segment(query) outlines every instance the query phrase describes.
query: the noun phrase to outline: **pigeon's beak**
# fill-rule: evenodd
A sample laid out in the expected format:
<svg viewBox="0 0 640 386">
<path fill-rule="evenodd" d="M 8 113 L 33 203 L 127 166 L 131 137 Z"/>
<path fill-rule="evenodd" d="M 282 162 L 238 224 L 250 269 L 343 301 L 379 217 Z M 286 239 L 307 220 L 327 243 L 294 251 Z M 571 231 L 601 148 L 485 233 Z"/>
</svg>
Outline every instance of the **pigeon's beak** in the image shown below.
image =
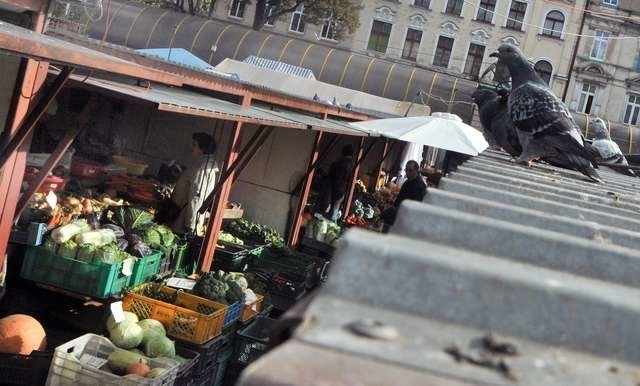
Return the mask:
<svg viewBox="0 0 640 386">
<path fill-rule="evenodd" d="M 500 57 L 500 53 L 497 51 L 494 52 L 489 55 L 490 57 L 494 57 L 499 59 Z"/>
</svg>

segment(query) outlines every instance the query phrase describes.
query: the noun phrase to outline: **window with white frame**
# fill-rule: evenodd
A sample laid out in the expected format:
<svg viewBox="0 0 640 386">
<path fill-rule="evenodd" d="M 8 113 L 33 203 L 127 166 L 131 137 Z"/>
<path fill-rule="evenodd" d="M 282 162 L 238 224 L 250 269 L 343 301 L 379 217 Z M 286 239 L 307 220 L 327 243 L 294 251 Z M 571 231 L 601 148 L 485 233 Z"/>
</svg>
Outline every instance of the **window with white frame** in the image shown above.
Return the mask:
<svg viewBox="0 0 640 386">
<path fill-rule="evenodd" d="M 594 103 L 596 94 L 597 86 L 593 84 L 584 82 L 586 83 L 583 83 L 579 98 L 578 107 L 578 112 L 589 114 Z"/>
<path fill-rule="evenodd" d="M 591 51 L 591 55 L 590 53 L 591 58 L 599 60 L 604 60 L 606 56 L 610 34 L 608 31 L 596 30 L 593 45 Z"/>
<path fill-rule="evenodd" d="M 244 17 L 246 2 L 245 4 L 245 0 L 233 0 L 230 5 L 229 12 L 229 16 L 238 18 L 242 18 Z"/>
<path fill-rule="evenodd" d="M 402 53 L 402 58 L 415 61 L 417 57 L 422 37 L 422 31 L 410 28 L 408 28 Z"/>
<path fill-rule="evenodd" d="M 453 46 L 454 44 L 454 39 L 449 37 L 440 36 L 438 41 L 434 58 L 433 65 L 441 67 L 448 68 Z"/>
<path fill-rule="evenodd" d="M 625 111 L 624 120 L 623 118 L 624 123 L 634 125 L 638 124 L 638 119 L 640 111 L 640 95 L 636 94 L 629 94 Z"/>
<path fill-rule="evenodd" d="M 471 43 L 469 47 L 464 69 L 464 73 L 471 76 L 476 80 L 479 75 L 482 64 L 482 61 L 484 57 L 485 50 L 485 46 Z"/>
<path fill-rule="evenodd" d="M 546 17 L 544 23 L 544 27 L 542 33 L 543 35 L 558 38 L 562 38 L 562 32 L 564 27 L 565 19 L 564 15 L 559 11 L 554 10 L 549 12 Z"/>
<path fill-rule="evenodd" d="M 430 5 L 430 0 L 414 0 L 413 5 L 416 7 L 422 8 L 429 9 Z"/>
<path fill-rule="evenodd" d="M 605 5 L 615 7 L 619 6 L 618 5 L 618 0 L 602 0 L 602 4 Z"/>
<path fill-rule="evenodd" d="M 508 16 L 505 27 L 511 29 L 521 31 L 523 26 L 523 23 L 526 12 L 527 7 L 527 3 L 520 1 L 513 0 L 509 11 Z"/>
<path fill-rule="evenodd" d="M 290 31 L 302 33 L 304 33 L 305 28 L 304 15 L 304 5 L 300 5 L 298 9 L 292 13 L 292 15 L 290 27 Z"/>
<path fill-rule="evenodd" d="M 372 26 L 368 43 L 367 48 L 369 50 L 385 53 L 387 49 L 392 28 L 392 24 L 377 20 L 374 20 Z"/>
<path fill-rule="evenodd" d="M 534 66 L 534 69 L 547 84 L 550 84 L 552 73 L 552 64 L 545 60 L 541 60 L 537 62 L 536 62 Z"/>
<path fill-rule="evenodd" d="M 481 0 L 478 9 L 476 20 L 487 23 L 492 23 L 494 13 L 497 1 L 498 0 Z"/>
<path fill-rule="evenodd" d="M 265 15 L 266 17 L 265 22 L 265 26 L 269 26 L 270 27 L 274 26 L 275 18 L 272 16 L 274 11 L 274 6 L 270 4 L 270 1 L 267 1 L 265 5 Z"/>
<path fill-rule="evenodd" d="M 320 35 L 322 39 L 333 40 L 335 40 L 335 19 L 333 18 L 333 14 L 331 14 L 329 18 L 328 18 L 324 21 L 321 29 L 321 33 Z"/>
<path fill-rule="evenodd" d="M 445 13 L 455 15 L 460 17 L 462 13 L 462 9 L 464 5 L 464 0 L 448 0 L 447 3 L 445 10 Z"/>
</svg>

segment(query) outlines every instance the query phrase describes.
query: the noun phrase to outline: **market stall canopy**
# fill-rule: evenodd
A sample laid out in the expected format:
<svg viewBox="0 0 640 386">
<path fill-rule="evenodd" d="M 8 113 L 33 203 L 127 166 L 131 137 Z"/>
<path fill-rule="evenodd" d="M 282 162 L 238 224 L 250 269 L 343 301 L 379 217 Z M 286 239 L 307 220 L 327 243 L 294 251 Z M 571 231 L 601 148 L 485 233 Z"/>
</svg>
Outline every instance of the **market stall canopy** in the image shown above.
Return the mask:
<svg viewBox="0 0 640 386">
<path fill-rule="evenodd" d="M 425 116 L 383 119 L 350 123 L 355 128 L 376 132 L 381 136 L 457 152 L 475 156 L 484 150 L 489 146 L 481 132 L 466 124 L 457 115 L 445 113 L 434 113 L 430 116 Z"/>
<path fill-rule="evenodd" d="M 24 57 L 75 67 L 101 71 L 173 85 L 182 85 L 183 83 L 178 75 L 146 67 L 88 48 L 36 32 L 5 22 L 0 22 L 0 51 L 9 52 Z"/>
<path fill-rule="evenodd" d="M 352 127 L 349 122 L 332 119 L 322 119 L 295 111 L 287 110 L 278 107 L 266 105 L 256 105 L 253 107 L 264 110 L 273 115 L 300 123 L 314 130 L 319 130 L 337 134 L 356 136 L 378 136 L 377 133 Z"/>
<path fill-rule="evenodd" d="M 286 110 L 271 110 L 267 105 L 257 106 L 243 106 L 230 102 L 176 87 L 170 87 L 158 84 L 153 84 L 148 88 L 111 80 L 80 76 L 71 76 L 72 81 L 118 94 L 143 100 L 156 104 L 159 110 L 212 118 L 251 123 L 277 127 L 300 129 L 311 129 L 327 131 L 345 135 L 360 136 L 368 135 L 365 131 L 353 128 L 348 123 L 332 119 L 325 120 L 301 113 Z"/>
</svg>

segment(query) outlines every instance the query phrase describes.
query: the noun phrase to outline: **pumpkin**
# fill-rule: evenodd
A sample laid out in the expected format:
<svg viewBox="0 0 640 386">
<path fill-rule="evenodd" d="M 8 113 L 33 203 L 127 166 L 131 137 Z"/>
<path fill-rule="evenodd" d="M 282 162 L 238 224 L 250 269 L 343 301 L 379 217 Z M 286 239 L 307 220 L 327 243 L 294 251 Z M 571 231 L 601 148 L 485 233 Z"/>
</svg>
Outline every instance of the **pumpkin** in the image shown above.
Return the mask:
<svg viewBox="0 0 640 386">
<path fill-rule="evenodd" d="M 21 314 L 15 314 L 6 317 L 0 320 L 0 352 L 5 353 L 27 355 L 31 354 L 35 350 L 46 350 L 46 334 L 44 329 L 40 323 L 34 318 L 30 316 Z"/>
<path fill-rule="evenodd" d="M 137 375 L 141 377 L 145 377 L 149 374 L 150 370 L 150 367 L 141 361 L 140 362 L 136 362 L 131 364 L 127 367 L 126 374 L 130 375 Z"/>
</svg>

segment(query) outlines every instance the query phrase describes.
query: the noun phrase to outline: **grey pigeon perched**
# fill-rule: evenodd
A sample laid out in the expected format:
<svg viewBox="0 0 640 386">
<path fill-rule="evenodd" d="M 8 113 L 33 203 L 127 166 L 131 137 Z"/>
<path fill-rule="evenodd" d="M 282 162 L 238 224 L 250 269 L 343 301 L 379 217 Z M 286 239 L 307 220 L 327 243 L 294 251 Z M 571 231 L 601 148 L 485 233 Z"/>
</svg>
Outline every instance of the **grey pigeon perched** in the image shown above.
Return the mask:
<svg viewBox="0 0 640 386">
<path fill-rule="evenodd" d="M 628 163 L 617 143 L 610 139 L 610 135 L 604 120 L 598 117 L 591 118 L 589 123 L 593 130 L 594 136 L 591 146 L 599 152 L 599 163 L 608 166 L 610 166 L 620 173 L 632 176 L 637 176 L 628 166 Z"/>
<path fill-rule="evenodd" d="M 555 95 L 545 82 L 537 73 L 520 50 L 516 46 L 506 43 L 500 45 L 497 51 L 489 56 L 498 58 L 498 62 L 508 67 L 512 80 L 512 90 L 509 96 L 508 105 L 510 115 L 518 134 L 523 150 L 518 160 L 529 165 L 533 159 L 545 158 L 560 159 L 563 166 L 579 171 L 595 182 L 603 181 L 593 167 L 597 165 L 594 156 L 584 147 L 584 140 L 580 131 L 564 103 Z"/>
<path fill-rule="evenodd" d="M 470 96 L 478 107 L 478 112 L 483 129 L 496 141 L 498 145 L 513 157 L 517 157 L 522 153 L 522 148 L 518 140 L 518 136 L 508 113 L 508 108 L 507 104 L 508 96 L 508 91 L 504 90 L 500 90 L 501 95 L 497 92 L 491 89 L 485 88 L 479 88 Z"/>
</svg>

